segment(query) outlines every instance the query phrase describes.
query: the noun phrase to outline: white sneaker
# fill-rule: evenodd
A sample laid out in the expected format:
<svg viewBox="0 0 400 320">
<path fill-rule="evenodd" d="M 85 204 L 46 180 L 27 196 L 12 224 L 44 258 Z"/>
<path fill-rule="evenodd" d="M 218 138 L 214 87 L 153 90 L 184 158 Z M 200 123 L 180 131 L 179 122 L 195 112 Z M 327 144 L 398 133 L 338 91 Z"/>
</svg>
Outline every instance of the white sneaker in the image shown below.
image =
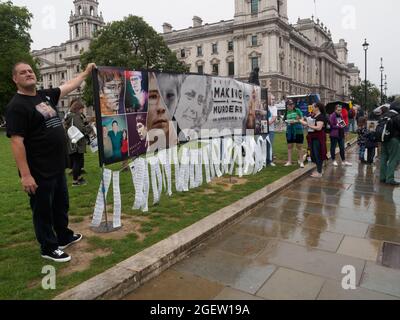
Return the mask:
<svg viewBox="0 0 400 320">
<path fill-rule="evenodd" d="M 305 168 L 305 166 L 303 162 L 299 162 L 300 168 Z"/>
<path fill-rule="evenodd" d="M 283 166 L 286 167 L 292 166 L 292 163 L 291 162 L 288 162 Z"/>
<path fill-rule="evenodd" d="M 338 162 L 337 161 L 333 161 L 333 166 L 338 167 Z"/>
<path fill-rule="evenodd" d="M 273 163 L 270 163 L 271 168 L 272 167 L 276 167 L 276 164 L 272 162 Z"/>
<path fill-rule="evenodd" d="M 352 167 L 354 165 L 351 163 L 346 161 L 342 163 L 344 164 L 343 165 L 348 167 Z"/>
</svg>

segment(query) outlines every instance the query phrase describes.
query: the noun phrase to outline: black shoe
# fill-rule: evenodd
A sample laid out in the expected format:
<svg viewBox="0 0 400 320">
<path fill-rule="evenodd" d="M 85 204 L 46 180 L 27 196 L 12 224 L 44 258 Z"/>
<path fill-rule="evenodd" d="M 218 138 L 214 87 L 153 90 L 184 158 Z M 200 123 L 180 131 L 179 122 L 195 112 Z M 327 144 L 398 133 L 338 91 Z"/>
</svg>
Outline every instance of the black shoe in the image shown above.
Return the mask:
<svg viewBox="0 0 400 320">
<path fill-rule="evenodd" d="M 46 254 L 41 254 L 42 258 L 54 261 L 55 262 L 67 262 L 71 260 L 71 257 L 67 254 L 61 250 L 58 249 Z"/>
<path fill-rule="evenodd" d="M 75 187 L 87 185 L 86 179 L 85 181 L 83 178 L 79 180 L 72 183 L 72 186 Z"/>
<path fill-rule="evenodd" d="M 75 234 L 72 238 L 69 243 L 65 244 L 59 245 L 59 249 L 62 250 L 64 250 L 70 246 L 82 240 L 83 236 L 82 234 Z"/>
<path fill-rule="evenodd" d="M 87 174 L 87 172 L 83 169 L 81 169 L 81 173 L 83 174 Z"/>
</svg>

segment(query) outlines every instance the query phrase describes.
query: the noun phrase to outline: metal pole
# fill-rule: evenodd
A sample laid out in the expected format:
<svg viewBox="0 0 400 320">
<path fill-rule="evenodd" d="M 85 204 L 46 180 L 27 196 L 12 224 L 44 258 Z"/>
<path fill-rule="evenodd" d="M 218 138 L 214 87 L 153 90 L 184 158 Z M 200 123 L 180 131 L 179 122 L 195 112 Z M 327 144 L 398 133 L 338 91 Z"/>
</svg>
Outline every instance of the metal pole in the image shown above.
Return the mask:
<svg viewBox="0 0 400 320">
<path fill-rule="evenodd" d="M 364 104 L 365 102 L 364 107 L 366 112 L 367 110 L 367 50 L 365 50 L 365 87 L 364 89 L 365 93 L 365 97 Z"/>
</svg>

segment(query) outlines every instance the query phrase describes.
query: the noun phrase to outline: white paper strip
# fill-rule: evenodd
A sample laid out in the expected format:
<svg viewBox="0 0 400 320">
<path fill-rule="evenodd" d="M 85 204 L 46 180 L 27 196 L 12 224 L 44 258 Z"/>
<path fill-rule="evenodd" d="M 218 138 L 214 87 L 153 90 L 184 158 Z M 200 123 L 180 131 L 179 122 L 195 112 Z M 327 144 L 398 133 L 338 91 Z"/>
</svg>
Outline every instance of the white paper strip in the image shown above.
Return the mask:
<svg viewBox="0 0 400 320">
<path fill-rule="evenodd" d="M 144 186 L 145 164 L 145 160 L 141 158 L 137 158 L 134 162 L 130 164 L 130 166 L 132 177 L 133 182 L 135 190 L 135 199 L 133 207 L 134 210 L 137 210 L 141 209 L 145 201 L 144 196 L 143 190 Z"/>
<path fill-rule="evenodd" d="M 120 172 L 116 171 L 117 172 L 113 172 L 113 187 L 114 205 L 113 222 L 113 226 L 114 228 L 118 228 L 122 226 L 121 221 L 121 203 L 120 182 Z"/>
<path fill-rule="evenodd" d="M 210 167 L 210 163 L 208 153 L 208 146 L 206 146 L 202 148 L 202 152 L 204 167 L 206 178 L 206 183 L 210 183 L 211 182 Z"/>
<path fill-rule="evenodd" d="M 111 183 L 112 171 L 108 169 L 104 169 L 103 179 L 100 183 L 100 187 L 99 188 L 94 211 L 92 221 L 92 226 L 97 227 L 99 227 L 102 221 L 105 208 L 104 198 L 106 198 Z M 104 180 L 104 191 L 103 188 L 103 182 Z"/>
</svg>

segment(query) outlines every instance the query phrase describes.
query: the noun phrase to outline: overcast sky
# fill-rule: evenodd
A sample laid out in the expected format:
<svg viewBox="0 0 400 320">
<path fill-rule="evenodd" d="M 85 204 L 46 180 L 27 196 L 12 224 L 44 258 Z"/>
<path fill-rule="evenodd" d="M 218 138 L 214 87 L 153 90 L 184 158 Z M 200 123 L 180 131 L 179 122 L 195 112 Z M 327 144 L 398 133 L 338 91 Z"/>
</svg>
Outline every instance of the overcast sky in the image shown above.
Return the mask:
<svg viewBox="0 0 400 320">
<path fill-rule="evenodd" d="M 355 62 L 361 70 L 361 76 L 364 80 L 364 52 L 361 45 L 366 37 L 370 45 L 368 56 L 368 78 L 380 87 L 380 57 L 384 58 L 385 72 L 388 78 L 388 94 L 400 94 L 400 74 L 398 65 L 400 53 L 400 32 L 399 24 L 400 0 L 383 0 L 379 1 L 367 0 L 316 0 L 316 8 L 313 0 L 288 0 L 289 21 L 294 24 L 299 17 L 306 18 L 315 15 L 331 30 L 335 43 L 342 37 L 348 42 L 349 52 L 349 62 Z M 205 23 L 209 23 L 232 19 L 234 15 L 234 0 L 99 0 L 99 7 L 106 22 L 120 19 L 129 14 L 140 15 L 160 33 L 164 22 L 168 22 L 173 25 L 174 29 L 181 29 L 192 25 L 192 15 L 199 15 Z M 31 35 L 34 42 L 31 49 L 39 49 L 59 44 L 68 40 L 69 34 L 67 22 L 73 6 L 73 0 L 12 0 L 15 5 L 27 6 L 34 15 Z"/>
</svg>

